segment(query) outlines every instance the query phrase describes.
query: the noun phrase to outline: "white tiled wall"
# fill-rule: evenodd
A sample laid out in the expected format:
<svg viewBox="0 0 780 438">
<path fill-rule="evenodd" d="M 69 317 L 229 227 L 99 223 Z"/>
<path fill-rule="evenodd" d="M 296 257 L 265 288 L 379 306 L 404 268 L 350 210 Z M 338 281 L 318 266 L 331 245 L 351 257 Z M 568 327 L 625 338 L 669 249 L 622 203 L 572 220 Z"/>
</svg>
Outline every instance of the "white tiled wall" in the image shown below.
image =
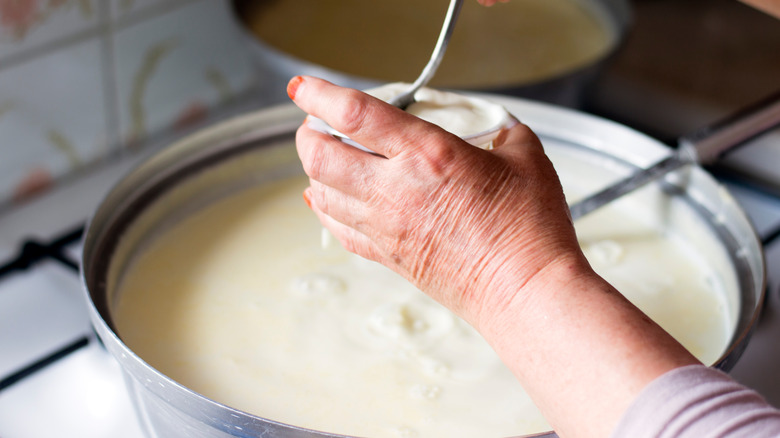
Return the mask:
<svg viewBox="0 0 780 438">
<path fill-rule="evenodd" d="M 253 73 L 242 36 L 227 0 L 0 0 L 0 205 L 18 202 L 52 185 L 61 177 L 122 148 L 143 145 L 144 139 L 164 129 L 192 123 L 253 86 Z"/>
<path fill-rule="evenodd" d="M 100 44 L 95 40 L 85 40 L 72 45 L 65 50 L 53 51 L 11 66 L 0 71 L 0 105 L 3 109 L 0 115 L 0 199 L 14 195 L 14 190 L 23 190 L 24 184 L 38 179 L 42 184 L 55 177 L 63 174 L 105 153 L 114 145 L 108 133 L 107 112 L 103 95 Z"/>
<path fill-rule="evenodd" d="M 99 12 L 101 0 L 84 0 L 74 1 L 62 0 L 56 1 L 28 0 L 0 1 L 0 59 L 4 60 L 11 55 L 24 55 L 35 49 L 43 49 L 64 39 L 73 37 L 85 32 L 95 32 L 101 23 Z"/>
</svg>

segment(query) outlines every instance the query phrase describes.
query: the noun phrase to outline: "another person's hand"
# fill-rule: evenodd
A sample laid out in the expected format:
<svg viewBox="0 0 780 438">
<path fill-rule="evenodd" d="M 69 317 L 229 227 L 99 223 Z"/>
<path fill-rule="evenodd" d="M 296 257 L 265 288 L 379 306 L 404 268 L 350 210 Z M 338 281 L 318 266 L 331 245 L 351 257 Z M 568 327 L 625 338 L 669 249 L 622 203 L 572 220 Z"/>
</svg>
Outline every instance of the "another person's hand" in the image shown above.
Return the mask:
<svg viewBox="0 0 780 438">
<path fill-rule="evenodd" d="M 780 0 L 739 0 L 741 1 L 763 11 L 768 14 L 780 19 Z M 496 0 L 485 0 L 490 2 L 494 2 Z M 478 0 L 481 2 L 483 0 Z"/>
<path fill-rule="evenodd" d="M 548 274 L 557 275 L 559 269 L 588 268 L 577 242 L 557 176 L 538 139 L 526 126 L 520 125 L 502 133 L 491 151 L 476 148 L 439 128 L 358 91 L 341 88 L 316 78 L 296 78 L 291 83 L 290 93 L 297 105 L 384 157 L 363 152 L 303 124 L 297 133 L 297 147 L 305 170 L 311 179 L 311 186 L 305 193 L 308 202 L 324 224 L 348 250 L 387 265 L 479 328 L 480 318 L 496 318 L 508 302 L 527 299 L 523 293 L 526 284 Z"/>
<path fill-rule="evenodd" d="M 488 6 L 488 7 L 500 2 L 501 3 L 506 3 L 510 0 L 478 0 L 478 4 L 479 3 L 484 6 Z"/>
</svg>

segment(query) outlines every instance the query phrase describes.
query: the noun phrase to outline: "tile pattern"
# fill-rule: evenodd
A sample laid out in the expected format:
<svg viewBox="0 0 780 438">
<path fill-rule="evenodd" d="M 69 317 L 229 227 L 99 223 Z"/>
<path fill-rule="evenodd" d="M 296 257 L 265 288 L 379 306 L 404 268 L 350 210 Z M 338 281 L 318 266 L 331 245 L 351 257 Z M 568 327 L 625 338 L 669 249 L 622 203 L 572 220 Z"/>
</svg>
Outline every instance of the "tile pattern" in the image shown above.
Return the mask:
<svg viewBox="0 0 780 438">
<path fill-rule="evenodd" d="M 228 0 L 0 0 L 0 207 L 14 204 L 48 188 L 62 177 L 123 149 L 143 146 L 145 141 L 161 131 L 179 129 L 204 118 L 218 107 L 252 88 L 254 77 L 243 37 Z"/>
</svg>

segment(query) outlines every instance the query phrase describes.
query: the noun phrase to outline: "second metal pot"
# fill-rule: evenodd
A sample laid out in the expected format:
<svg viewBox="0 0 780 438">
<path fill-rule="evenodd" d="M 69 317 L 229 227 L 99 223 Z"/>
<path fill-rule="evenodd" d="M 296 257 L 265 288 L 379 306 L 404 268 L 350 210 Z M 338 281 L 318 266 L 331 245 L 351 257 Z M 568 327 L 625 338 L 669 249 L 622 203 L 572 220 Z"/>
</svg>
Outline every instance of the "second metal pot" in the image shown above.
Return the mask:
<svg viewBox="0 0 780 438">
<path fill-rule="evenodd" d="M 620 48 L 630 24 L 630 3 L 626 0 L 569 0 L 579 8 L 586 10 L 608 33 L 612 42 L 607 50 L 590 62 L 536 79 L 520 83 L 508 82 L 495 86 L 470 85 L 452 87 L 453 89 L 503 94 L 532 99 L 575 108 L 580 107 L 591 83 L 603 69 L 611 56 Z M 395 78 L 385 81 L 366 76 L 358 76 L 318 64 L 295 53 L 284 52 L 258 37 L 248 29 L 246 11 L 240 4 L 253 2 L 235 0 L 238 22 L 244 29 L 247 43 L 256 62 L 260 94 L 264 103 L 281 103 L 286 101 L 285 85 L 290 78 L 296 75 L 310 75 L 320 77 L 342 86 L 359 89 L 375 88 L 385 82 L 395 82 L 414 78 Z M 327 48 L 336 57 L 360 57 L 359 53 L 348 47 Z M 396 23 L 400 32 L 407 26 L 414 26 L 414 19 L 423 19 L 416 16 L 419 12 L 413 9 L 403 16 L 408 18 L 409 23 Z M 382 62 L 392 63 L 407 62 L 398 53 L 378 58 Z M 505 54 L 522 62 L 524 55 L 523 50 L 509 51 Z M 428 42 L 419 41 L 419 44 L 432 49 L 435 39 Z M 442 17 L 430 18 L 434 23 L 440 23 L 444 12 L 442 8 Z M 301 38 L 291 31 L 288 38 Z M 317 45 L 320 41 L 312 41 L 308 44 Z M 433 84 L 440 88 L 448 84 Z M 496 32 L 496 39 L 500 38 L 501 32 Z M 478 58 L 468 62 L 479 62 Z M 486 27 L 485 32 L 490 32 L 490 28 Z M 327 35 L 321 40 L 328 41 Z M 392 35 L 387 35 L 388 39 L 392 40 Z"/>
</svg>

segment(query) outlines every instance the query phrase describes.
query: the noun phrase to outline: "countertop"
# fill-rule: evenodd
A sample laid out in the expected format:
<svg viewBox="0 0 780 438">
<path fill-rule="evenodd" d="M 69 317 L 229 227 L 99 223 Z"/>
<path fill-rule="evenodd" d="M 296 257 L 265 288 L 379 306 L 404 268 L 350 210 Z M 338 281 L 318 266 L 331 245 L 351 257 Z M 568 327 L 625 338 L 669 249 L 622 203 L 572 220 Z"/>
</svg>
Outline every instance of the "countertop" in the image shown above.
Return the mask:
<svg viewBox="0 0 780 438">
<path fill-rule="evenodd" d="M 597 82 L 587 102 L 587 110 L 629 125 L 664 140 L 678 137 L 776 91 L 780 91 L 780 20 L 734 0 L 636 0 L 632 2 L 633 20 L 624 42 Z"/>
</svg>

